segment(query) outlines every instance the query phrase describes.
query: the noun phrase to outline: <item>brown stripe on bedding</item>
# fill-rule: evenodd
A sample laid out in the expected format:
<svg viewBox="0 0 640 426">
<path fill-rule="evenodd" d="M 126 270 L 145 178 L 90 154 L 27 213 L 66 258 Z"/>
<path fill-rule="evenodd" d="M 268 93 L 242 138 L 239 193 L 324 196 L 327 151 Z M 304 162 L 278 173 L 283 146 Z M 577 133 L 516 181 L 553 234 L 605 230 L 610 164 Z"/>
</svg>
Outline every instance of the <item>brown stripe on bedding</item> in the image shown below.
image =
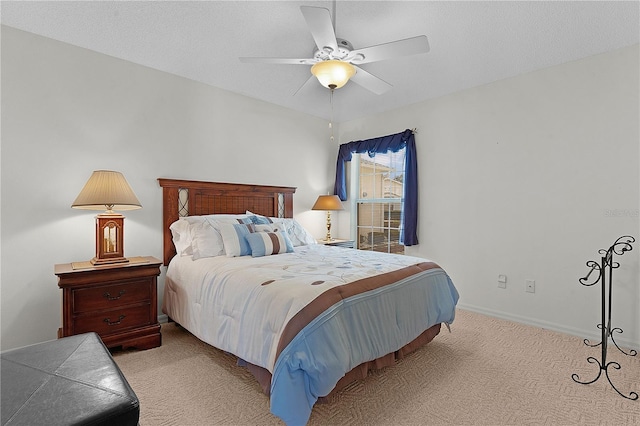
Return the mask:
<svg viewBox="0 0 640 426">
<path fill-rule="evenodd" d="M 280 253 L 280 243 L 277 234 L 273 233 L 268 233 L 269 238 L 270 238 L 273 245 L 273 248 L 272 253 L 276 254 L 279 253 Z"/>
<path fill-rule="evenodd" d="M 334 287 L 321 294 L 301 310 L 287 323 L 279 341 L 276 354 L 276 361 L 279 355 L 300 331 L 319 315 L 337 302 L 362 293 L 389 285 L 408 277 L 430 269 L 439 268 L 438 265 L 432 262 L 423 262 L 418 264 L 409 266 L 401 269 L 361 279 L 347 284 Z"/>
</svg>

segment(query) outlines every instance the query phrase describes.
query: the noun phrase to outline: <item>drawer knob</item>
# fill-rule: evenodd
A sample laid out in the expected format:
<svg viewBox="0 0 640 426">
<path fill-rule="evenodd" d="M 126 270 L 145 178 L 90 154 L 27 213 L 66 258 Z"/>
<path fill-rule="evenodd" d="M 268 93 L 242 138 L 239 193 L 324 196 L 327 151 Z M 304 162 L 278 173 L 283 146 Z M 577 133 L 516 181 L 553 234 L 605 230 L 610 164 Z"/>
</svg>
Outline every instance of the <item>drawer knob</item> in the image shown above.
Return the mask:
<svg viewBox="0 0 640 426">
<path fill-rule="evenodd" d="M 109 300 L 117 300 L 121 298 L 121 296 L 125 294 L 127 292 L 124 290 L 120 290 L 120 291 L 117 296 L 110 296 L 112 295 L 108 292 L 104 292 L 103 297 L 107 298 Z"/>
<path fill-rule="evenodd" d="M 109 318 L 105 318 L 103 321 L 108 324 L 106 325 L 112 326 L 120 324 L 121 322 L 125 317 L 125 315 L 120 315 L 117 321 L 113 322 L 111 322 Z"/>
</svg>

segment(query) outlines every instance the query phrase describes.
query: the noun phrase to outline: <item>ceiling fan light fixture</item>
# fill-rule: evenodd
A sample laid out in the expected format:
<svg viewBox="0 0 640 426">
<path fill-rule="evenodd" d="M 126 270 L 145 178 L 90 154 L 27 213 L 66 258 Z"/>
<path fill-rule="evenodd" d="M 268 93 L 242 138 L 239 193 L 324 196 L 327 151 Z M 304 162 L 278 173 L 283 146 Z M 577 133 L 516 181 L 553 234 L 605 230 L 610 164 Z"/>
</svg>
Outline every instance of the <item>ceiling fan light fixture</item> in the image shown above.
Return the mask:
<svg viewBox="0 0 640 426">
<path fill-rule="evenodd" d="M 335 89 L 343 87 L 356 72 L 355 66 L 347 62 L 338 60 L 327 60 L 325 61 L 315 63 L 311 68 L 311 72 L 325 88 Z"/>
</svg>

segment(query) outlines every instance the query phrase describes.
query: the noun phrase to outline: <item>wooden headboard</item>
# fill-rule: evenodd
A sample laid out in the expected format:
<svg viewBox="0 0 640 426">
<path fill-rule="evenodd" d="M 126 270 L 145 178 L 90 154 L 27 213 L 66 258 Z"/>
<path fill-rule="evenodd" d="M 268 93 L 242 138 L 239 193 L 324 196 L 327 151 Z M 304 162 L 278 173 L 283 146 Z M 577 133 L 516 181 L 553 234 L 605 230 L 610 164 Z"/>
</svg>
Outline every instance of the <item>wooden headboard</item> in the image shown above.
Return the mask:
<svg viewBox="0 0 640 426">
<path fill-rule="evenodd" d="M 182 180 L 159 178 L 159 183 L 163 190 L 163 261 L 166 266 L 176 253 L 169 226 L 181 217 L 198 215 L 215 214 L 243 214 L 248 210 L 254 213 L 270 217 L 293 217 L 293 195 L 296 191 L 296 187 L 286 187 L 228 183 Z"/>
</svg>

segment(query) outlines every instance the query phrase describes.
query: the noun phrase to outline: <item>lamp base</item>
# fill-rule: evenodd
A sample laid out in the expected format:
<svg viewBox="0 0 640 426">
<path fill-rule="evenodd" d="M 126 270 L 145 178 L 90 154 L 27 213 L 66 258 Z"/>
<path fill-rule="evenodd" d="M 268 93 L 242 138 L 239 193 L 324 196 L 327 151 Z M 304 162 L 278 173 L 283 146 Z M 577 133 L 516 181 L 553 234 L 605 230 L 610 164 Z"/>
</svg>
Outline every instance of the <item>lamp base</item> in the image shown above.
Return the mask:
<svg viewBox="0 0 640 426">
<path fill-rule="evenodd" d="M 124 256 L 124 216 L 120 214 L 106 212 L 96 216 L 96 252 L 95 257 L 89 262 L 95 266 L 117 264 L 126 263 L 130 261 Z"/>
<path fill-rule="evenodd" d="M 99 258 L 94 257 L 94 258 L 90 260 L 90 263 L 95 266 L 109 265 L 118 264 L 129 263 L 129 259 L 123 257 L 119 258 L 97 259 Z"/>
<path fill-rule="evenodd" d="M 327 211 L 327 223 L 326 221 L 327 229 L 327 233 L 325 239 L 325 241 L 330 241 L 332 240 L 331 233 L 331 216 L 330 211 Z"/>
</svg>

